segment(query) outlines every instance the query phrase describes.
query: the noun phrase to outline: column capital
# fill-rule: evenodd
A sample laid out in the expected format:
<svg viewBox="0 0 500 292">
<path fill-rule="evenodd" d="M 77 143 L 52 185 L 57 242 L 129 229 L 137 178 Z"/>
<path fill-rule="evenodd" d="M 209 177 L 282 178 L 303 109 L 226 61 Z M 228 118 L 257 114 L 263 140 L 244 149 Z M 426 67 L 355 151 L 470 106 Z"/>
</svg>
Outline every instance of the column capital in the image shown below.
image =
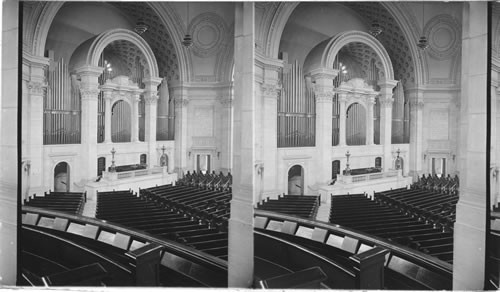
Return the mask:
<svg viewBox="0 0 500 292">
<path fill-rule="evenodd" d="M 31 81 L 27 83 L 27 88 L 29 89 L 29 93 L 32 95 L 34 95 L 43 96 L 45 93 L 47 89 L 47 84 L 48 83 L 44 82 Z"/>
<path fill-rule="evenodd" d="M 222 106 L 225 107 L 231 107 L 233 100 L 231 97 L 232 96 L 218 96 L 217 99 Z"/>
<path fill-rule="evenodd" d="M 189 98 L 181 96 L 179 96 L 174 98 L 174 103 L 176 108 L 180 108 L 185 107 L 189 104 Z"/>
<path fill-rule="evenodd" d="M 339 72 L 340 71 L 335 69 L 329 68 L 318 68 L 311 71 L 310 74 L 313 80 L 317 81 L 322 79 L 331 80 L 335 79 Z"/>
<path fill-rule="evenodd" d="M 158 91 L 149 91 L 148 94 L 144 95 L 144 98 L 146 105 L 156 105 L 159 98 L 158 93 Z M 140 95 L 137 95 L 139 98 L 140 99 Z M 133 95 L 135 98 L 136 94 Z"/>
<path fill-rule="evenodd" d="M 325 91 L 327 92 L 317 91 L 319 92 L 315 92 L 316 102 L 317 103 L 332 103 L 334 94 L 332 91 Z"/>
<path fill-rule="evenodd" d="M 79 88 L 82 100 L 93 99 L 97 99 L 98 95 L 100 91 L 98 87 L 98 84 L 86 83 L 82 83 Z"/>
<path fill-rule="evenodd" d="M 103 67 L 93 66 L 86 65 L 80 67 L 75 70 L 76 74 L 80 75 L 81 76 L 85 76 L 98 77 L 103 73 L 104 69 Z"/>
<path fill-rule="evenodd" d="M 424 105 L 424 102 L 419 100 L 410 100 L 410 106 L 415 108 L 418 109 L 423 109 Z"/>
<path fill-rule="evenodd" d="M 281 89 L 281 86 L 277 84 L 267 83 L 263 83 L 261 86 L 262 96 L 266 98 L 276 99 L 279 97 Z"/>
<path fill-rule="evenodd" d="M 392 105 L 394 101 L 392 97 L 388 97 L 390 98 L 379 98 L 379 103 L 380 101 L 381 106 L 386 107 L 392 107 Z"/>
<path fill-rule="evenodd" d="M 143 79 L 143 83 L 145 84 L 146 88 L 145 87 L 146 91 L 158 90 L 157 89 L 157 87 L 161 84 L 163 79 L 158 77 L 151 77 L 151 76 Z"/>
<path fill-rule="evenodd" d="M 382 79 L 384 80 L 380 80 L 377 84 L 379 85 L 381 93 L 384 93 L 384 91 L 390 91 L 392 94 L 392 89 L 396 86 L 399 81 L 395 80 L 387 79 Z"/>
</svg>

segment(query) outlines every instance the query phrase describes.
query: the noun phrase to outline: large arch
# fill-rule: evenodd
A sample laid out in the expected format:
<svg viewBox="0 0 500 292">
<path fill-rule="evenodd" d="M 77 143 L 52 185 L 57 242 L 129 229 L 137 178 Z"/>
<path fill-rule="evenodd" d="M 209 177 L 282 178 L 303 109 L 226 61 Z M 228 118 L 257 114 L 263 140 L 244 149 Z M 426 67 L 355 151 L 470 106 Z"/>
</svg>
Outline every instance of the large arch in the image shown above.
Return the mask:
<svg viewBox="0 0 500 292">
<path fill-rule="evenodd" d="M 409 10 L 407 4 L 398 2 L 379 2 L 395 19 L 409 45 L 410 53 L 413 63 L 415 79 L 415 84 L 424 84 L 428 74 L 427 69 L 426 58 L 422 58 L 422 52 L 417 49 L 417 41 L 419 38 L 418 26 L 415 26 L 415 17 L 407 16 Z M 265 46 L 263 49 L 265 55 L 272 58 L 278 58 L 281 37 L 289 18 L 294 10 L 302 2 L 283 2 L 277 5 L 275 9 L 269 9 L 268 14 L 273 15 L 270 17 L 265 17 L 264 20 L 269 20 L 266 24 L 260 27 L 260 32 L 263 43 Z"/>
<path fill-rule="evenodd" d="M 141 51 L 145 58 L 148 66 L 147 76 L 154 77 L 159 77 L 158 65 L 153 52 L 149 45 L 144 39 L 134 32 L 126 29 L 113 29 L 104 32 L 86 41 L 76 49 L 71 59 L 71 63 L 73 64 L 73 70 L 83 66 L 89 66 L 98 67 L 101 54 L 108 45 L 114 41 L 119 40 L 124 40 L 129 42 L 136 46 Z"/>
<path fill-rule="evenodd" d="M 329 40 L 321 43 L 311 50 L 304 63 L 304 71 L 306 74 L 311 72 L 312 70 L 320 68 L 326 68 L 330 69 L 334 67 L 334 61 L 341 48 L 350 43 L 357 42 L 362 43 L 372 48 L 381 60 L 384 73 L 384 79 L 389 80 L 394 80 L 394 72 L 391 59 L 382 44 L 375 38 L 366 32 L 356 31 L 348 31 L 336 35 Z"/>
<path fill-rule="evenodd" d="M 148 4 L 154 12 L 155 11 L 167 29 L 167 33 L 172 37 L 174 48 L 179 61 L 179 73 L 181 80 L 188 81 L 188 68 L 190 68 L 190 58 L 186 58 L 187 53 L 185 48 L 181 45 L 184 30 L 181 28 L 182 20 L 171 6 L 171 5 L 166 2 L 152 2 Z M 25 29 L 25 31 L 33 31 L 26 36 L 32 38 L 30 50 L 33 55 L 43 57 L 45 53 L 45 47 L 50 27 L 59 10 L 67 2 L 61 1 L 50 1 L 38 5 L 43 5 L 42 9 L 38 7 L 31 17 L 32 21 L 27 22 L 31 26 Z"/>
</svg>

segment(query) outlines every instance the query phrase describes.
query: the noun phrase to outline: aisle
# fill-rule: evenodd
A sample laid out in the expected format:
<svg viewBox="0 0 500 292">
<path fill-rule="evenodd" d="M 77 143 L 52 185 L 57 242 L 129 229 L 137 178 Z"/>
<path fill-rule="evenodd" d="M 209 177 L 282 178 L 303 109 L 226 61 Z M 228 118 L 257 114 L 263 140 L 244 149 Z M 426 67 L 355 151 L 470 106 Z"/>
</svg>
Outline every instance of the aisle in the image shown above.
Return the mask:
<svg viewBox="0 0 500 292">
<path fill-rule="evenodd" d="M 330 207 L 331 205 L 331 200 L 327 200 L 327 202 L 322 202 L 318 209 L 317 215 L 316 216 L 316 220 L 319 221 L 328 222 L 329 218 Z"/>
</svg>

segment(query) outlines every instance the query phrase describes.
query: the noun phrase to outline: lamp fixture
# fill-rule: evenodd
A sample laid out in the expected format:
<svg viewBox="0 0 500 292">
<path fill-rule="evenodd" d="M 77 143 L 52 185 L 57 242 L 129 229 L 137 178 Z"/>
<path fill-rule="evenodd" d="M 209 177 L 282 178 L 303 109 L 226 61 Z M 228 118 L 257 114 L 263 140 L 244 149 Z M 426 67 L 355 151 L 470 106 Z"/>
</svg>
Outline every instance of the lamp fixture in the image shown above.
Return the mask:
<svg viewBox="0 0 500 292">
<path fill-rule="evenodd" d="M 187 48 L 191 47 L 193 45 L 193 41 L 191 35 L 188 33 L 186 33 L 182 42 L 183 45 Z M 188 32 L 189 26 L 189 2 L 187 2 L 187 13 L 186 28 L 186 32 Z"/>
<path fill-rule="evenodd" d="M 137 22 L 134 29 L 139 35 L 141 35 L 149 29 L 149 26 L 146 24 L 142 18 L 140 18 Z"/>
<path fill-rule="evenodd" d="M 422 36 L 421 36 L 417 45 L 423 51 L 427 49 L 429 45 L 426 37 L 424 34 L 424 13 L 425 13 L 424 8 L 424 2 L 422 2 Z"/>
<path fill-rule="evenodd" d="M 382 33 L 383 31 L 383 30 L 378 22 L 379 21 L 374 20 L 372 23 L 370 30 L 369 28 L 369 33 L 374 37 L 376 37 Z"/>
</svg>

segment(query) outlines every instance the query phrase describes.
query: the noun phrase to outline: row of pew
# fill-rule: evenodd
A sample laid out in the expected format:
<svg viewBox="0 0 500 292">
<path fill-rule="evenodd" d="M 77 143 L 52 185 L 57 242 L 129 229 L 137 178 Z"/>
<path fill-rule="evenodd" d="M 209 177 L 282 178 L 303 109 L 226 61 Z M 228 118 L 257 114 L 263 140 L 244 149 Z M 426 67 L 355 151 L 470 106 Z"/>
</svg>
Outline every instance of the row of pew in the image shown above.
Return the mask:
<svg viewBox="0 0 500 292">
<path fill-rule="evenodd" d="M 194 172 L 187 171 L 182 178 L 177 181 L 176 185 L 184 185 L 198 187 L 217 189 L 230 189 L 232 185 L 232 176 L 230 172 L 226 175 L 221 172 L 218 174 L 215 173 L 215 171 L 204 173 L 200 171 L 199 172 L 193 171 Z"/>
<path fill-rule="evenodd" d="M 261 202 L 257 202 L 257 209 L 265 210 L 270 211 L 299 216 L 304 218 L 313 219 L 316 217 L 320 203 L 320 197 L 318 196 L 287 195 L 283 194 L 276 199 L 271 199 L 267 198 Z"/>
<path fill-rule="evenodd" d="M 46 193 L 42 196 L 33 195 L 33 197 L 30 197 L 24 201 L 24 205 L 42 208 L 74 214 L 82 214 L 86 200 L 86 193 L 74 192 L 49 192 L 50 193 Z"/>
<path fill-rule="evenodd" d="M 214 190 L 204 189 L 188 186 L 174 186 L 168 185 L 141 190 L 138 196 L 129 191 L 99 192 L 97 196 L 96 218 L 102 219 L 148 233 L 159 238 L 163 238 L 173 240 L 214 256 L 227 260 L 227 248 L 228 244 L 227 221 L 229 214 L 228 203 L 231 197 L 230 193 Z M 207 198 L 211 203 L 207 203 Z"/>
<path fill-rule="evenodd" d="M 400 188 L 402 189 L 398 189 L 375 193 L 375 201 L 402 211 L 406 214 L 420 219 L 420 220 L 433 223 L 447 230 L 452 229 L 455 221 L 456 211 L 456 207 L 459 197 L 456 195 L 449 193 L 443 193 L 426 190 Z"/>
<path fill-rule="evenodd" d="M 349 194 L 345 195 L 331 196 L 331 206 L 329 222 L 352 228 L 372 235 L 399 243 L 438 258 L 451 264 L 453 260 L 453 230 L 447 225 L 440 225 L 407 212 L 407 210 L 400 207 L 390 200 L 390 204 L 383 200 L 372 200 L 364 194 Z M 396 190 L 388 193 L 398 194 L 404 190 Z M 375 197 L 380 196 L 376 192 Z M 391 198 L 397 198 L 396 195 Z"/>
</svg>

